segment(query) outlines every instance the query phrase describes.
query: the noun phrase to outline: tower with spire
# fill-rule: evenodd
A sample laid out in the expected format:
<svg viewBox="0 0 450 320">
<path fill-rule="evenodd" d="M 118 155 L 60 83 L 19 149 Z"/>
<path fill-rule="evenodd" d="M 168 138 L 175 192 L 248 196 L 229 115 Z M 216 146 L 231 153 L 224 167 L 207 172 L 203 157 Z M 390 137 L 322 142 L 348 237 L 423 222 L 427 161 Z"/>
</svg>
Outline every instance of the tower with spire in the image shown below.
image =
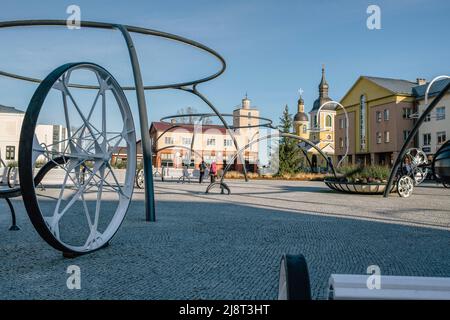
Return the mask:
<svg viewBox="0 0 450 320">
<path fill-rule="evenodd" d="M 304 102 L 301 93 L 297 102 L 297 112 L 294 117 L 294 126 L 296 134 L 301 137 L 307 139 L 309 139 L 308 123 L 309 120 L 307 115 L 304 110 Z"/>
<path fill-rule="evenodd" d="M 294 125 L 296 134 L 311 141 L 326 154 L 333 159 L 335 147 L 334 144 L 334 122 L 336 113 L 334 104 L 326 104 L 318 114 L 319 109 L 323 104 L 332 100 L 329 96 L 329 85 L 326 79 L 325 72 L 325 67 L 323 64 L 321 78 L 318 88 L 319 95 L 313 104 L 312 108 L 309 113 L 309 118 L 305 111 L 304 102 L 302 96 L 298 99 L 298 111 L 294 118 Z M 321 167 L 326 167 L 326 163 L 314 148 L 310 147 L 306 147 L 307 161 L 302 161 L 303 165 L 309 163 L 317 170 Z"/>
<path fill-rule="evenodd" d="M 319 96 L 314 102 L 312 110 L 309 112 L 310 116 L 310 126 L 313 130 L 312 134 L 310 138 L 312 141 L 319 142 L 325 141 L 328 142 L 332 142 L 334 147 L 334 138 L 333 140 L 334 133 L 333 129 L 334 125 L 334 119 L 336 112 L 335 110 L 336 106 L 332 104 L 328 104 L 324 106 L 321 110 L 320 114 L 318 114 L 319 109 L 323 104 L 332 100 L 329 96 L 329 86 L 325 76 L 325 65 L 322 65 L 322 73 L 321 80 L 318 86 Z"/>
</svg>

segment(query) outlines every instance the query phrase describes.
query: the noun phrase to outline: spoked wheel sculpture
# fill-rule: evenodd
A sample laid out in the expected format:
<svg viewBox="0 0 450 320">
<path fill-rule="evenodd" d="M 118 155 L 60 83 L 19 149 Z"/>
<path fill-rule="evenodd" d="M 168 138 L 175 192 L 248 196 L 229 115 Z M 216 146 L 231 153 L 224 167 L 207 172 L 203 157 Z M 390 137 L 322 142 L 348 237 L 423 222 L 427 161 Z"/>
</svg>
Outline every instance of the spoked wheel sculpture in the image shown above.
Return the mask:
<svg viewBox="0 0 450 320">
<path fill-rule="evenodd" d="M 133 73 L 134 85 L 121 87 L 110 73 L 98 65 L 90 63 L 70 63 L 57 68 L 43 80 L 1 71 L 0 75 L 9 78 L 39 84 L 26 112 L 21 133 L 19 151 L 19 186 L 0 193 L 0 197 L 23 196 L 25 207 L 32 222 L 38 232 L 51 246 L 70 256 L 88 253 L 106 246 L 119 228 L 130 204 L 136 171 L 136 136 L 131 112 L 123 90 L 135 91 L 139 116 L 140 131 L 144 133 L 149 131 L 145 90 L 175 89 L 195 95 L 210 107 L 233 137 L 233 132 L 213 104 L 196 87 L 220 76 L 226 69 L 225 60 L 215 51 L 195 41 L 161 31 L 126 25 L 86 21 L 80 21 L 80 27 L 113 30 L 118 30 L 126 43 Z M 194 80 L 168 84 L 144 85 L 136 50 L 131 33 L 163 38 L 196 48 L 214 57 L 220 64 L 219 70 L 208 76 Z M 142 134 L 143 178 L 139 180 L 144 186 L 146 221 L 156 221 L 152 165 L 152 148 L 149 134 Z M 34 137 L 39 125 L 47 123 L 46 119 L 64 119 L 59 125 L 67 129 L 67 136 L 58 142 L 41 143 Z M 66 26 L 66 20 L 23 20 L 0 22 L 0 29 L 37 26 Z M 127 169 L 120 174 L 112 170 L 110 161 L 116 148 L 126 145 Z M 34 166 L 37 159 L 48 162 L 39 170 L 33 182 Z M 85 95 L 81 97 L 75 93 L 79 90 L 94 92 L 94 96 Z M 39 190 L 35 188 L 41 181 L 52 187 Z M 121 121 L 107 121 L 109 115 L 117 115 Z M 97 84 L 83 84 L 86 77 Z M 56 173 L 47 178 L 46 173 L 53 169 Z M 60 99 L 57 107 L 53 105 L 56 98 Z"/>
<path fill-rule="evenodd" d="M 59 67 L 42 81 L 31 100 L 24 119 L 21 135 L 20 169 L 21 188 L 25 206 L 31 221 L 42 238 L 54 248 L 68 254 L 76 255 L 91 252 L 107 245 L 119 228 L 126 214 L 132 196 L 136 163 L 136 140 L 134 124 L 130 108 L 122 89 L 112 75 L 98 65 L 87 63 L 71 63 Z M 51 105 L 54 114 L 63 115 L 67 133 L 67 139 L 62 140 L 53 145 L 38 145 L 33 141 L 37 125 L 50 104 L 46 102 L 55 91 L 62 97 L 60 106 Z M 57 168 L 62 169 L 63 173 L 57 181 L 53 181 L 55 188 L 48 187 L 44 195 L 34 188 L 33 164 L 36 152 L 47 161 L 54 163 Z M 70 88 L 70 79 L 78 74 L 93 74 L 98 82 L 99 89 L 93 102 L 87 107 L 76 100 L 75 89 Z M 125 174 L 121 177 L 117 176 L 110 164 L 114 149 L 125 142 L 128 162 Z M 121 122 L 113 126 L 107 119 L 107 114 L 121 114 Z"/>
<path fill-rule="evenodd" d="M 428 160 L 426 154 L 421 150 L 416 148 L 412 148 L 407 150 L 403 161 L 404 165 L 402 167 L 402 171 L 403 175 L 409 175 L 414 181 L 414 186 L 418 185 L 423 182 L 426 178 L 428 173 Z"/>
</svg>

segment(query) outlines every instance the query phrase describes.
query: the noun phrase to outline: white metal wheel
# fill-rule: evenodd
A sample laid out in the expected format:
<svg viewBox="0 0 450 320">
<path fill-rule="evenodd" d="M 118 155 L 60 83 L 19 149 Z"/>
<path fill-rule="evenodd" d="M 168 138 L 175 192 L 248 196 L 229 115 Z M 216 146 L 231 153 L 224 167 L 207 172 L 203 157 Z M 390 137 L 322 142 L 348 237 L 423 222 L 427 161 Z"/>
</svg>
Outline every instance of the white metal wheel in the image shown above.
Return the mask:
<svg viewBox="0 0 450 320">
<path fill-rule="evenodd" d="M 16 185 L 18 181 L 18 168 L 16 167 L 10 167 L 8 168 L 7 177 L 7 183 L 9 188 L 14 188 Z"/>
<path fill-rule="evenodd" d="M 140 169 L 139 169 L 136 175 L 136 184 L 139 189 L 144 189 L 145 187 L 145 182 L 144 169 L 142 168 Z"/>
<path fill-rule="evenodd" d="M 412 175 L 414 179 L 414 185 L 416 186 L 422 183 L 426 178 L 428 174 L 428 168 L 423 168 L 417 167 L 412 170 Z"/>
<path fill-rule="evenodd" d="M 19 167 L 24 203 L 31 221 L 41 236 L 55 248 L 69 254 L 82 254 L 91 252 L 107 245 L 119 228 L 127 212 L 132 196 L 136 166 L 136 136 L 131 110 L 120 86 L 108 71 L 97 65 L 89 63 L 70 63 L 62 66 L 53 71 L 40 85 L 33 96 L 26 113 L 22 129 L 19 159 Z M 34 188 L 33 173 L 36 154 L 38 162 L 54 161 L 55 167 L 44 178 L 42 182 L 46 189 L 40 190 Z M 118 171 L 112 167 L 112 158 L 119 148 L 125 152 L 127 157 L 126 168 Z M 100 88 L 95 90 L 88 90 L 84 88 L 75 88 L 70 85 L 73 78 L 73 82 L 86 81 Z M 44 134 L 53 133 L 50 139 Z"/>
<path fill-rule="evenodd" d="M 412 149 L 408 149 L 405 155 L 405 157 L 409 158 L 411 160 L 411 164 L 416 167 L 419 166 L 423 165 L 428 164 L 428 159 L 426 155 L 422 150 L 415 148 L 410 148 Z"/>
<path fill-rule="evenodd" d="M 409 175 L 414 181 L 414 185 L 416 186 L 423 182 L 426 178 L 428 174 L 429 170 L 426 166 L 428 165 L 428 159 L 425 153 L 421 150 L 417 148 L 411 148 L 407 150 L 407 151 L 404 157 L 403 164 L 403 168 L 402 173 L 405 175 Z"/>
<path fill-rule="evenodd" d="M 398 181 L 397 186 L 397 191 L 400 197 L 404 197 L 405 198 L 409 197 L 412 193 L 414 188 L 414 181 L 410 176 L 404 175 L 406 176 L 402 176 Z"/>
</svg>

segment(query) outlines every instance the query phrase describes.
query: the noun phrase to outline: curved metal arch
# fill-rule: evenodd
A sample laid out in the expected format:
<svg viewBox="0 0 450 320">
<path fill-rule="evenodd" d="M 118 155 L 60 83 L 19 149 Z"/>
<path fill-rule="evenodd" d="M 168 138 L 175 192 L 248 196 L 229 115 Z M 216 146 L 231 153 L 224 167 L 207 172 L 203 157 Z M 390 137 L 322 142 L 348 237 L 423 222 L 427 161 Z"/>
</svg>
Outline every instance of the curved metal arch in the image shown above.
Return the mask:
<svg viewBox="0 0 450 320">
<path fill-rule="evenodd" d="M 197 90 L 197 85 L 195 84 L 190 88 L 183 87 L 177 88 L 180 90 L 191 93 L 195 95 L 200 98 L 203 102 L 207 104 L 219 118 L 222 123 L 226 129 L 228 133 L 232 139 L 235 146 L 236 150 L 239 150 L 239 146 L 237 142 L 237 140 L 233 132 L 229 126 L 228 125 L 224 118 L 215 106 L 202 94 Z M 248 176 L 247 171 L 244 164 L 244 169 L 243 169 L 246 183 L 248 180 Z M 240 161 L 245 164 L 243 157 L 240 154 Z"/>
<path fill-rule="evenodd" d="M 164 150 L 169 149 L 171 149 L 178 148 L 187 150 L 196 154 L 197 156 L 202 157 L 202 155 L 197 151 L 191 149 L 191 148 L 181 145 L 169 145 L 156 150 L 155 152 L 157 153 Z"/>
<path fill-rule="evenodd" d="M 299 144 L 299 147 L 307 161 L 310 167 L 311 172 L 315 171 L 313 170 L 313 166 L 311 160 L 308 158 L 306 150 L 304 150 Z"/>
<path fill-rule="evenodd" d="M 335 104 L 339 106 L 343 109 L 345 115 L 346 121 L 346 135 L 345 139 L 346 151 L 344 155 L 338 163 L 336 167 L 339 167 L 343 161 L 347 156 L 349 151 L 349 121 L 348 114 L 345 107 L 341 104 L 339 102 L 333 101 L 330 101 L 323 103 L 319 108 L 317 112 L 318 116 L 319 115 L 317 123 L 318 125 L 319 130 L 320 128 L 320 112 L 324 106 L 328 105 L 329 104 Z"/>
<path fill-rule="evenodd" d="M 174 89 L 206 82 L 214 79 L 221 75 L 226 70 L 226 63 L 224 58 L 214 50 L 200 43 L 193 40 L 169 33 L 151 29 L 127 25 L 88 21 L 80 21 L 80 27 L 94 28 L 99 29 L 108 29 L 112 30 L 116 29 L 134 33 L 159 37 L 186 44 L 199 49 L 214 56 L 221 64 L 220 70 L 209 76 L 197 80 L 178 83 L 150 86 L 143 86 L 143 90 L 154 90 L 174 88 Z M 0 22 L 0 29 L 4 28 L 38 26 L 66 26 L 67 24 L 66 20 L 18 20 L 16 21 L 8 21 Z M 0 71 L 0 75 L 20 80 L 37 83 L 43 82 L 39 79 Z M 98 90 L 99 86 L 95 86 L 76 84 L 71 84 L 70 87 L 85 89 L 94 89 Z M 121 88 L 124 90 L 136 90 L 137 86 L 126 86 Z"/>
<path fill-rule="evenodd" d="M 450 89 L 450 81 L 426 108 L 422 114 L 418 119 L 415 125 L 408 136 L 403 145 L 398 155 L 390 173 L 388 181 L 387 186 L 383 194 L 384 198 L 389 196 L 389 190 L 391 189 L 393 181 L 403 158 L 405 156 L 408 146 L 411 142 L 417 133 L 420 127 L 425 120 L 428 114 L 430 114 L 436 106 L 445 95 Z M 427 94 L 429 90 L 427 87 Z"/>
<path fill-rule="evenodd" d="M 299 140 L 308 144 L 316 150 L 324 158 L 327 163 L 329 163 L 328 157 L 324 154 L 322 150 L 315 145 L 314 143 L 309 140 L 293 134 L 287 133 L 279 132 L 275 134 L 269 134 L 251 141 L 246 145 L 243 148 L 239 149 L 230 162 L 224 170 L 221 178 L 220 183 L 223 183 L 226 174 L 230 169 L 232 164 L 237 157 L 239 155 L 248 148 L 254 144 L 259 142 L 265 140 L 276 137 L 282 137 L 295 139 Z M 329 166 L 332 170 L 334 176 L 336 177 L 336 173 L 333 166 Z"/>
<path fill-rule="evenodd" d="M 436 77 L 431 81 L 427 87 L 424 98 L 424 104 L 427 105 L 428 105 L 429 90 L 430 90 L 433 84 L 437 81 L 444 79 L 450 79 L 450 76 L 446 75 L 441 75 Z"/>
<path fill-rule="evenodd" d="M 155 139 L 154 143 L 158 142 L 161 137 L 172 130 L 173 129 L 179 128 L 183 128 L 183 126 L 181 125 L 174 125 L 166 129 Z"/>
<path fill-rule="evenodd" d="M 268 122 L 263 124 L 244 126 L 229 126 L 230 129 L 255 128 L 260 127 L 265 127 L 272 128 L 273 121 L 270 119 L 262 117 L 256 116 L 237 115 L 226 113 L 222 113 L 220 114 L 224 117 L 234 117 L 252 119 L 262 120 Z M 169 124 L 170 123 L 165 120 L 171 119 L 175 119 L 177 118 L 190 116 L 195 117 L 199 117 L 202 119 L 210 117 L 215 117 L 218 115 L 214 113 L 194 113 L 192 114 L 180 114 L 167 116 L 160 118 L 160 121 L 164 123 Z M 200 121 L 195 121 L 198 122 Z"/>
</svg>

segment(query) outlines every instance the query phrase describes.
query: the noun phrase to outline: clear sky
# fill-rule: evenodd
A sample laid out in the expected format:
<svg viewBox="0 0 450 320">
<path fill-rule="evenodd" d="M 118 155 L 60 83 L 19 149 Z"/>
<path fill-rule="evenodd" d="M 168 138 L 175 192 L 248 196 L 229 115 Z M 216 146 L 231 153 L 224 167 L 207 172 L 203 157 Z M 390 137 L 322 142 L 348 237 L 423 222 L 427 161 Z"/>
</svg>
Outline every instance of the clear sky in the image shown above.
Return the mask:
<svg viewBox="0 0 450 320">
<path fill-rule="evenodd" d="M 299 0 L 184 0 L 147 1 L 73 0 L 11 1 L 1 0 L 0 20 L 39 19 L 67 19 L 66 7 L 72 3 L 81 6 L 81 19 L 128 24 L 166 31 L 196 40 L 218 51 L 227 60 L 228 66 L 224 76 L 198 87 L 224 112 L 231 112 L 247 92 L 254 105 L 258 106 L 263 116 L 278 120 L 284 105 L 288 103 L 291 112 L 295 112 L 298 89 L 303 88 L 306 110 L 310 109 L 318 93 L 321 65 L 325 63 L 331 98 L 339 100 L 361 74 L 414 80 L 418 77 L 430 78 L 442 74 L 449 74 L 450 41 L 448 42 L 450 2 L 446 0 L 303 1 Z M 0 30 L 0 69 L 34 77 L 44 77 L 52 70 L 63 63 L 77 61 L 92 61 L 104 66 L 124 85 L 132 84 L 129 60 L 123 40 L 117 31 L 85 30 L 68 30 L 64 28 L 35 27 L 5 30 Z M 145 82 L 151 84 L 199 78 L 215 71 L 218 65 L 213 59 L 190 48 L 152 37 L 134 36 L 139 53 Z M 202 111 L 209 111 L 199 100 L 184 93 L 169 91 L 147 93 L 150 120 L 157 120 L 164 115 L 175 114 L 178 109 L 190 106 Z M 0 78 L 0 104 L 15 106 L 25 109 L 36 86 L 18 81 Z M 376 3 L 381 9 L 381 30 L 369 30 L 366 26 L 367 6 Z M 127 93 L 132 107 L 136 113 L 134 94 Z"/>
</svg>

